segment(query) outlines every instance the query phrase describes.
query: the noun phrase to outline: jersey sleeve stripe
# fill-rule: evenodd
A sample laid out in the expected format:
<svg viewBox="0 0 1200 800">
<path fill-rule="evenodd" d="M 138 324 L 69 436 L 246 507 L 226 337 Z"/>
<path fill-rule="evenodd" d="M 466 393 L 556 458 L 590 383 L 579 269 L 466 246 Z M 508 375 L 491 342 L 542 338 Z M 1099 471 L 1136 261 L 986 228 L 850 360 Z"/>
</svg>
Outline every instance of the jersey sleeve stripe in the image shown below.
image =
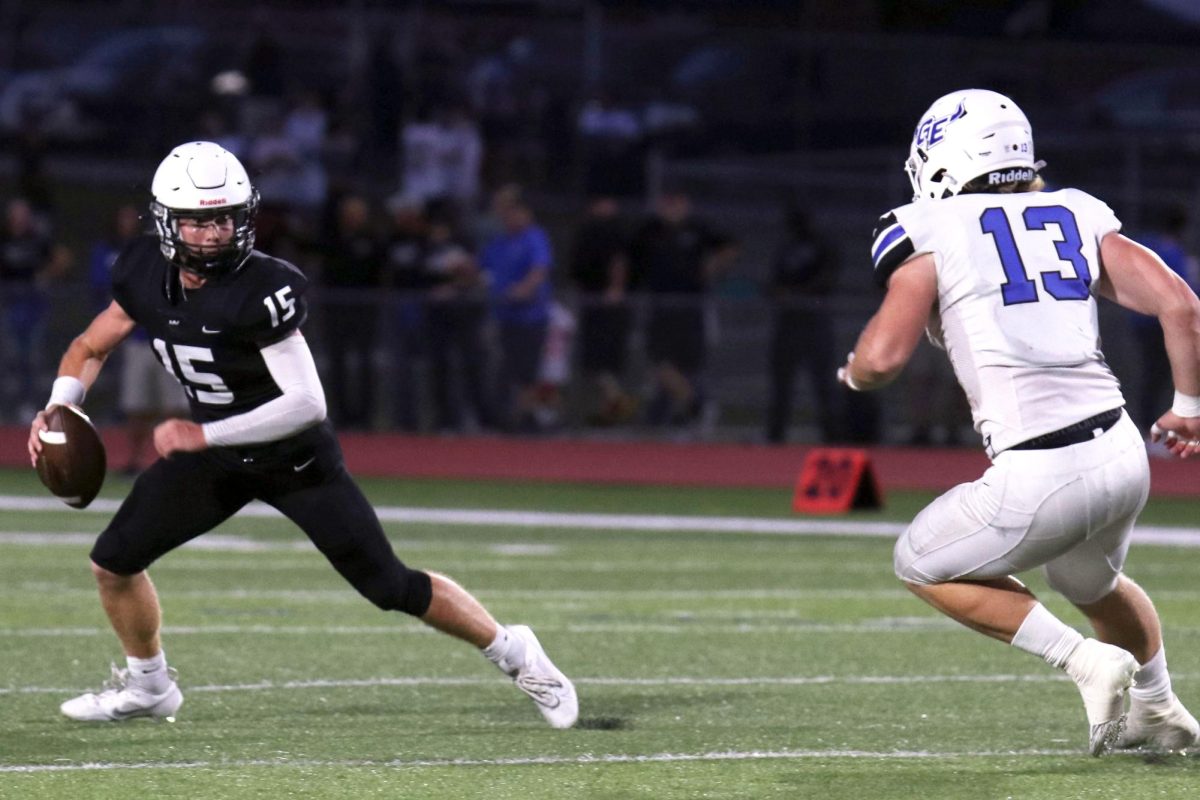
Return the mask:
<svg viewBox="0 0 1200 800">
<path fill-rule="evenodd" d="M 906 236 L 898 239 L 887 250 L 880 254 L 880 258 L 876 264 L 873 277 L 877 285 L 882 288 L 886 288 L 891 275 L 915 253 L 915 248 L 911 240 Z"/>
<path fill-rule="evenodd" d="M 895 246 L 900 240 L 907 238 L 907 233 L 898 222 L 882 231 L 875 240 L 872 251 L 872 259 L 877 268 L 880 262 L 889 250 Z"/>
</svg>

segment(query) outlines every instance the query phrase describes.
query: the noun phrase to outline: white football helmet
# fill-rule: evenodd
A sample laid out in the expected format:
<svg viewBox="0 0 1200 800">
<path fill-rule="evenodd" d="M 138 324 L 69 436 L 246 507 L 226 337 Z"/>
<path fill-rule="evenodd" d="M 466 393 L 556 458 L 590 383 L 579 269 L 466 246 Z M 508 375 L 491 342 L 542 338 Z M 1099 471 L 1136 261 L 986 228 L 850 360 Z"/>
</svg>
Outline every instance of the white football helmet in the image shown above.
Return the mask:
<svg viewBox="0 0 1200 800">
<path fill-rule="evenodd" d="M 968 182 L 985 175 L 995 184 L 1033 179 L 1044 164 L 1035 160 L 1031 127 L 1024 113 L 1009 97 L 988 90 L 968 89 L 950 93 L 936 100 L 925 113 L 916 127 L 905 168 L 914 189 L 914 199 L 939 199 L 957 195 Z"/>
<path fill-rule="evenodd" d="M 249 256 L 255 241 L 255 217 L 259 201 L 258 192 L 252 185 L 245 169 L 236 157 L 213 142 L 195 141 L 175 147 L 161 163 L 154 174 L 151 189 L 154 199 L 150 205 L 163 255 L 179 268 L 207 277 L 214 277 L 239 269 Z M 232 240 L 223 247 L 198 249 L 185 243 L 180 236 L 178 226 L 180 217 L 191 219 L 233 218 L 235 230 Z"/>
</svg>

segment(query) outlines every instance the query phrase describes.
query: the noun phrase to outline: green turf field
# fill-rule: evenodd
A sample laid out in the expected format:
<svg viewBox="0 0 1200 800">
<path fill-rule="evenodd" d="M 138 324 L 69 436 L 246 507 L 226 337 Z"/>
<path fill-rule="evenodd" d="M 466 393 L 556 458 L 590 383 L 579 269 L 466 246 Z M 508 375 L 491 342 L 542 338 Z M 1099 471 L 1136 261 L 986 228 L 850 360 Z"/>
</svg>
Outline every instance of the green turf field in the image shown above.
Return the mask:
<svg viewBox="0 0 1200 800">
<path fill-rule="evenodd" d="M 760 517 L 795 523 L 786 491 L 592 487 L 425 481 L 363 481 L 372 500 L 394 521 L 402 508 L 426 509 L 423 521 L 385 523 L 397 549 L 410 563 L 448 572 L 470 588 L 504 621 L 529 623 L 580 690 L 581 722 L 573 731 L 552 731 L 527 699 L 478 654 L 399 615 L 385 615 L 358 598 L 284 520 L 261 516 L 239 516 L 200 546 L 174 552 L 152 569 L 165 608 L 165 646 L 187 699 L 175 723 L 73 724 L 57 715 L 60 701 L 99 684 L 120 653 L 101 612 L 85 561 L 91 538 L 111 514 L 59 508 L 16 510 L 18 496 L 47 497 L 28 472 L 0 472 L 0 648 L 0 798 L 614 798 L 1185 798 L 1200 792 L 1200 760 L 1124 753 L 1095 760 L 1085 755 L 1086 723 L 1075 688 L 1032 657 L 956 628 L 907 594 L 891 576 L 891 540 L 886 535 L 860 536 L 746 532 L 679 529 L 625 517 L 608 529 L 602 514 Z M 1165 622 L 1176 690 L 1195 709 L 1200 708 L 1199 548 L 1135 544 L 1128 572 L 1152 592 Z M 891 493 L 886 510 L 834 519 L 829 534 L 906 520 L 928 497 Z M 1151 501 L 1147 524 L 1194 527 L 1200 503 Z M 586 513 L 589 517 L 512 517 L 454 521 L 445 509 Z M 1082 618 L 1051 596 L 1046 605 L 1077 625 Z M 103 497 L 118 499 L 129 485 L 113 479 Z"/>
</svg>

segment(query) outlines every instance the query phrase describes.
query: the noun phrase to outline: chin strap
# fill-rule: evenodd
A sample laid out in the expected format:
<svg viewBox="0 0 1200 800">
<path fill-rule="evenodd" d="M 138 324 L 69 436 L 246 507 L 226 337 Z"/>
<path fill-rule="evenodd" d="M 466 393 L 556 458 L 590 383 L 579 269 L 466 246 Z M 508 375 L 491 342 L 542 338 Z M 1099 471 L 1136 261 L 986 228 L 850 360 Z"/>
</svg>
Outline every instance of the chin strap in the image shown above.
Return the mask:
<svg viewBox="0 0 1200 800">
<path fill-rule="evenodd" d="M 165 278 L 164 293 L 168 300 L 172 305 L 176 305 L 184 299 L 185 295 L 180 276 L 180 268 L 172 261 L 169 260 Z"/>
</svg>

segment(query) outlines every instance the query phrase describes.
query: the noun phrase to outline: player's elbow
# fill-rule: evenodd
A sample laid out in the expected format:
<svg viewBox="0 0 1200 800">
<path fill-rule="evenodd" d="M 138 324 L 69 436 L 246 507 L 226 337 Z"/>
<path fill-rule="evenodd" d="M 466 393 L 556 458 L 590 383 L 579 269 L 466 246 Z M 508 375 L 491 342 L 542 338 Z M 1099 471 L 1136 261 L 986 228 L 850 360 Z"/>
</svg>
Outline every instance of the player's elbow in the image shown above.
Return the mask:
<svg viewBox="0 0 1200 800">
<path fill-rule="evenodd" d="M 297 429 L 303 429 L 324 421 L 327 416 L 327 409 L 325 397 L 319 387 L 299 386 L 284 392 L 288 400 L 288 417 L 293 420 Z"/>
<path fill-rule="evenodd" d="M 1200 299 L 1180 280 L 1176 286 L 1176 290 L 1164 299 L 1158 310 L 1157 316 L 1164 329 L 1174 328 L 1187 333 L 1200 332 Z"/>
<path fill-rule="evenodd" d="M 302 414 L 308 424 L 316 424 L 324 421 L 327 416 L 327 406 L 325 397 L 322 391 L 305 390 L 302 394 Z"/>
<path fill-rule="evenodd" d="M 882 388 L 895 380 L 907 362 L 907 354 L 880 348 L 856 353 L 852 368 L 852 376 L 856 385 L 865 390 Z"/>
<path fill-rule="evenodd" d="M 91 360 L 102 362 L 106 360 L 109 351 L 98 347 L 85 331 L 73 339 L 68 347 L 67 356 L 81 363 Z"/>
<path fill-rule="evenodd" d="M 856 368 L 852 374 L 855 386 L 860 390 L 867 391 L 883 388 L 893 382 L 900 370 L 881 370 L 862 368 Z"/>
</svg>

